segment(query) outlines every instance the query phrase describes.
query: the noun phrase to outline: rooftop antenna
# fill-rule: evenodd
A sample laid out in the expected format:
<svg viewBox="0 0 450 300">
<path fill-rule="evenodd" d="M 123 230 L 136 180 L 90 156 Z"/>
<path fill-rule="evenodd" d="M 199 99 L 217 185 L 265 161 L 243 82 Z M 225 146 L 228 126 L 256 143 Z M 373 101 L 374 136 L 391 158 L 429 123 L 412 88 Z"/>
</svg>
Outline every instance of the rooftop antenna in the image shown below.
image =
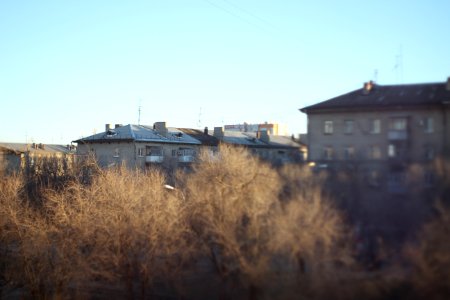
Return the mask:
<svg viewBox="0 0 450 300">
<path fill-rule="evenodd" d="M 200 106 L 198 118 L 197 128 L 201 128 L 202 126 L 201 118 L 202 116 L 202 109 Z"/>
<path fill-rule="evenodd" d="M 393 69 L 394 70 L 396 71 L 396 79 L 398 83 L 402 83 L 403 81 L 403 58 L 402 49 L 402 45 L 400 45 L 398 54 L 395 56 L 396 62 Z"/>
<path fill-rule="evenodd" d="M 378 79 L 378 69 L 375 69 L 374 71 L 373 78 L 373 82 L 377 83 Z"/>
<path fill-rule="evenodd" d="M 138 111 L 138 125 L 140 125 L 141 113 L 141 108 L 142 108 L 141 104 L 142 100 L 140 98 L 139 102 Z"/>
</svg>

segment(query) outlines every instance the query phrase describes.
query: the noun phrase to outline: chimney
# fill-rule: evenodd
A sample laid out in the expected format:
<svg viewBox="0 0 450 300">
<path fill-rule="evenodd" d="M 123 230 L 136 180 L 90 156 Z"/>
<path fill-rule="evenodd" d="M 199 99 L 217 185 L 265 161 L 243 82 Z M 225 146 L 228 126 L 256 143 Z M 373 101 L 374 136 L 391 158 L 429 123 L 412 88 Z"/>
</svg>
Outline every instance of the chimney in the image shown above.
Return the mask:
<svg viewBox="0 0 450 300">
<path fill-rule="evenodd" d="M 109 131 L 112 127 L 111 128 L 111 124 L 105 124 L 105 132 Z"/>
<path fill-rule="evenodd" d="M 363 94 L 365 95 L 369 94 L 369 92 L 373 89 L 374 85 L 374 82 L 372 81 L 368 81 L 370 82 L 365 82 L 363 86 Z"/>
<path fill-rule="evenodd" d="M 264 142 L 267 143 L 271 142 L 270 141 L 270 136 L 268 131 L 267 130 L 263 130 L 259 132 L 259 139 Z"/>
<path fill-rule="evenodd" d="M 447 78 L 446 90 L 449 91 L 450 91 L 450 77 Z"/>
<path fill-rule="evenodd" d="M 116 129 L 122 126 L 122 124 L 115 124 L 115 129 Z"/>
<path fill-rule="evenodd" d="M 168 131 L 166 126 L 166 122 L 155 122 L 153 127 L 155 131 L 159 134 L 163 136 L 167 136 Z"/>
<path fill-rule="evenodd" d="M 208 127 L 205 127 L 204 130 L 204 134 L 207 135 L 209 134 L 208 129 Z"/>
<path fill-rule="evenodd" d="M 224 134 L 223 127 L 214 127 L 214 135 L 213 133 L 214 137 L 215 137 L 219 139 L 223 138 L 224 136 Z"/>
</svg>

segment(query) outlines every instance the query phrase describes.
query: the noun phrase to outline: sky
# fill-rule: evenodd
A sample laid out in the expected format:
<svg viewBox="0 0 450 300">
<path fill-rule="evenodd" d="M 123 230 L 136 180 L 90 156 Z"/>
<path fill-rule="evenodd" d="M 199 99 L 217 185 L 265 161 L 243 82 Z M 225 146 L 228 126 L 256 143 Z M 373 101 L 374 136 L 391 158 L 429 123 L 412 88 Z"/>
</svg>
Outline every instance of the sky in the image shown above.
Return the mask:
<svg viewBox="0 0 450 300">
<path fill-rule="evenodd" d="M 379 84 L 445 82 L 450 75 L 450 1 L 446 0 L 313 1 L 293 0 L 172 0 L 121 1 L 108 0 L 48 1 L 0 0 L 0 142 L 67 144 L 76 139 L 104 131 L 105 124 L 151 124 L 164 120 L 169 127 L 210 128 L 229 124 L 274 122 L 288 125 L 289 134 L 305 133 L 307 120 L 300 108 L 361 88 L 364 82 L 374 80 Z"/>
</svg>

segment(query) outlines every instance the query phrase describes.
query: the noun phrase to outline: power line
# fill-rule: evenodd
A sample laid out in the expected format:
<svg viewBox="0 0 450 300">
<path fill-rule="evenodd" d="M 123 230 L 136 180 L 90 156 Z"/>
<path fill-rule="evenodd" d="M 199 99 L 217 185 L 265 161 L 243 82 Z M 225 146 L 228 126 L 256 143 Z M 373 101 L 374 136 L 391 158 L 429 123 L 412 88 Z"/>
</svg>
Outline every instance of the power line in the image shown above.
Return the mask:
<svg viewBox="0 0 450 300">
<path fill-rule="evenodd" d="M 265 29 L 267 28 L 262 27 L 259 25 L 249 21 L 248 19 L 242 17 L 230 10 L 209 0 L 202 0 L 206 2 L 217 9 L 221 10 L 232 16 L 237 19 L 259 29 L 267 33 L 269 32 Z M 230 4 L 233 6 L 230 2 L 229 4 Z M 234 7 L 237 8 L 237 6 Z"/>
<path fill-rule="evenodd" d="M 278 30 L 278 28 L 272 24 L 272 23 L 261 17 L 247 10 L 228 0 L 221 0 L 226 3 L 227 3 L 238 10 L 265 24 L 272 28 L 273 29 Z"/>
</svg>

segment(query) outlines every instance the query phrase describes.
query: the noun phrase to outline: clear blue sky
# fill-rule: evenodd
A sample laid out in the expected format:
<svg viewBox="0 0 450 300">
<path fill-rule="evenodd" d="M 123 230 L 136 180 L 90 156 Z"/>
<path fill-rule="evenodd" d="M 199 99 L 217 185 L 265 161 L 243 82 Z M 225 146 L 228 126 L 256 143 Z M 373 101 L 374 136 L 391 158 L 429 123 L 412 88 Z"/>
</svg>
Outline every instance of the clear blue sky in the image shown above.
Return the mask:
<svg viewBox="0 0 450 300">
<path fill-rule="evenodd" d="M 142 105 L 141 124 L 152 124 L 157 121 L 166 121 L 169 126 L 199 128 L 246 122 L 252 123 L 270 121 L 287 124 L 291 133 L 306 132 L 306 117 L 297 109 L 361 87 L 364 82 L 374 78 L 380 84 L 443 82 L 450 74 L 450 0 L 369 1 L 235 0 L 49 1 L 0 0 L 0 141 L 21 142 L 67 143 L 80 137 L 103 131 L 105 123 L 137 124 L 138 120 L 138 106 Z"/>
</svg>

